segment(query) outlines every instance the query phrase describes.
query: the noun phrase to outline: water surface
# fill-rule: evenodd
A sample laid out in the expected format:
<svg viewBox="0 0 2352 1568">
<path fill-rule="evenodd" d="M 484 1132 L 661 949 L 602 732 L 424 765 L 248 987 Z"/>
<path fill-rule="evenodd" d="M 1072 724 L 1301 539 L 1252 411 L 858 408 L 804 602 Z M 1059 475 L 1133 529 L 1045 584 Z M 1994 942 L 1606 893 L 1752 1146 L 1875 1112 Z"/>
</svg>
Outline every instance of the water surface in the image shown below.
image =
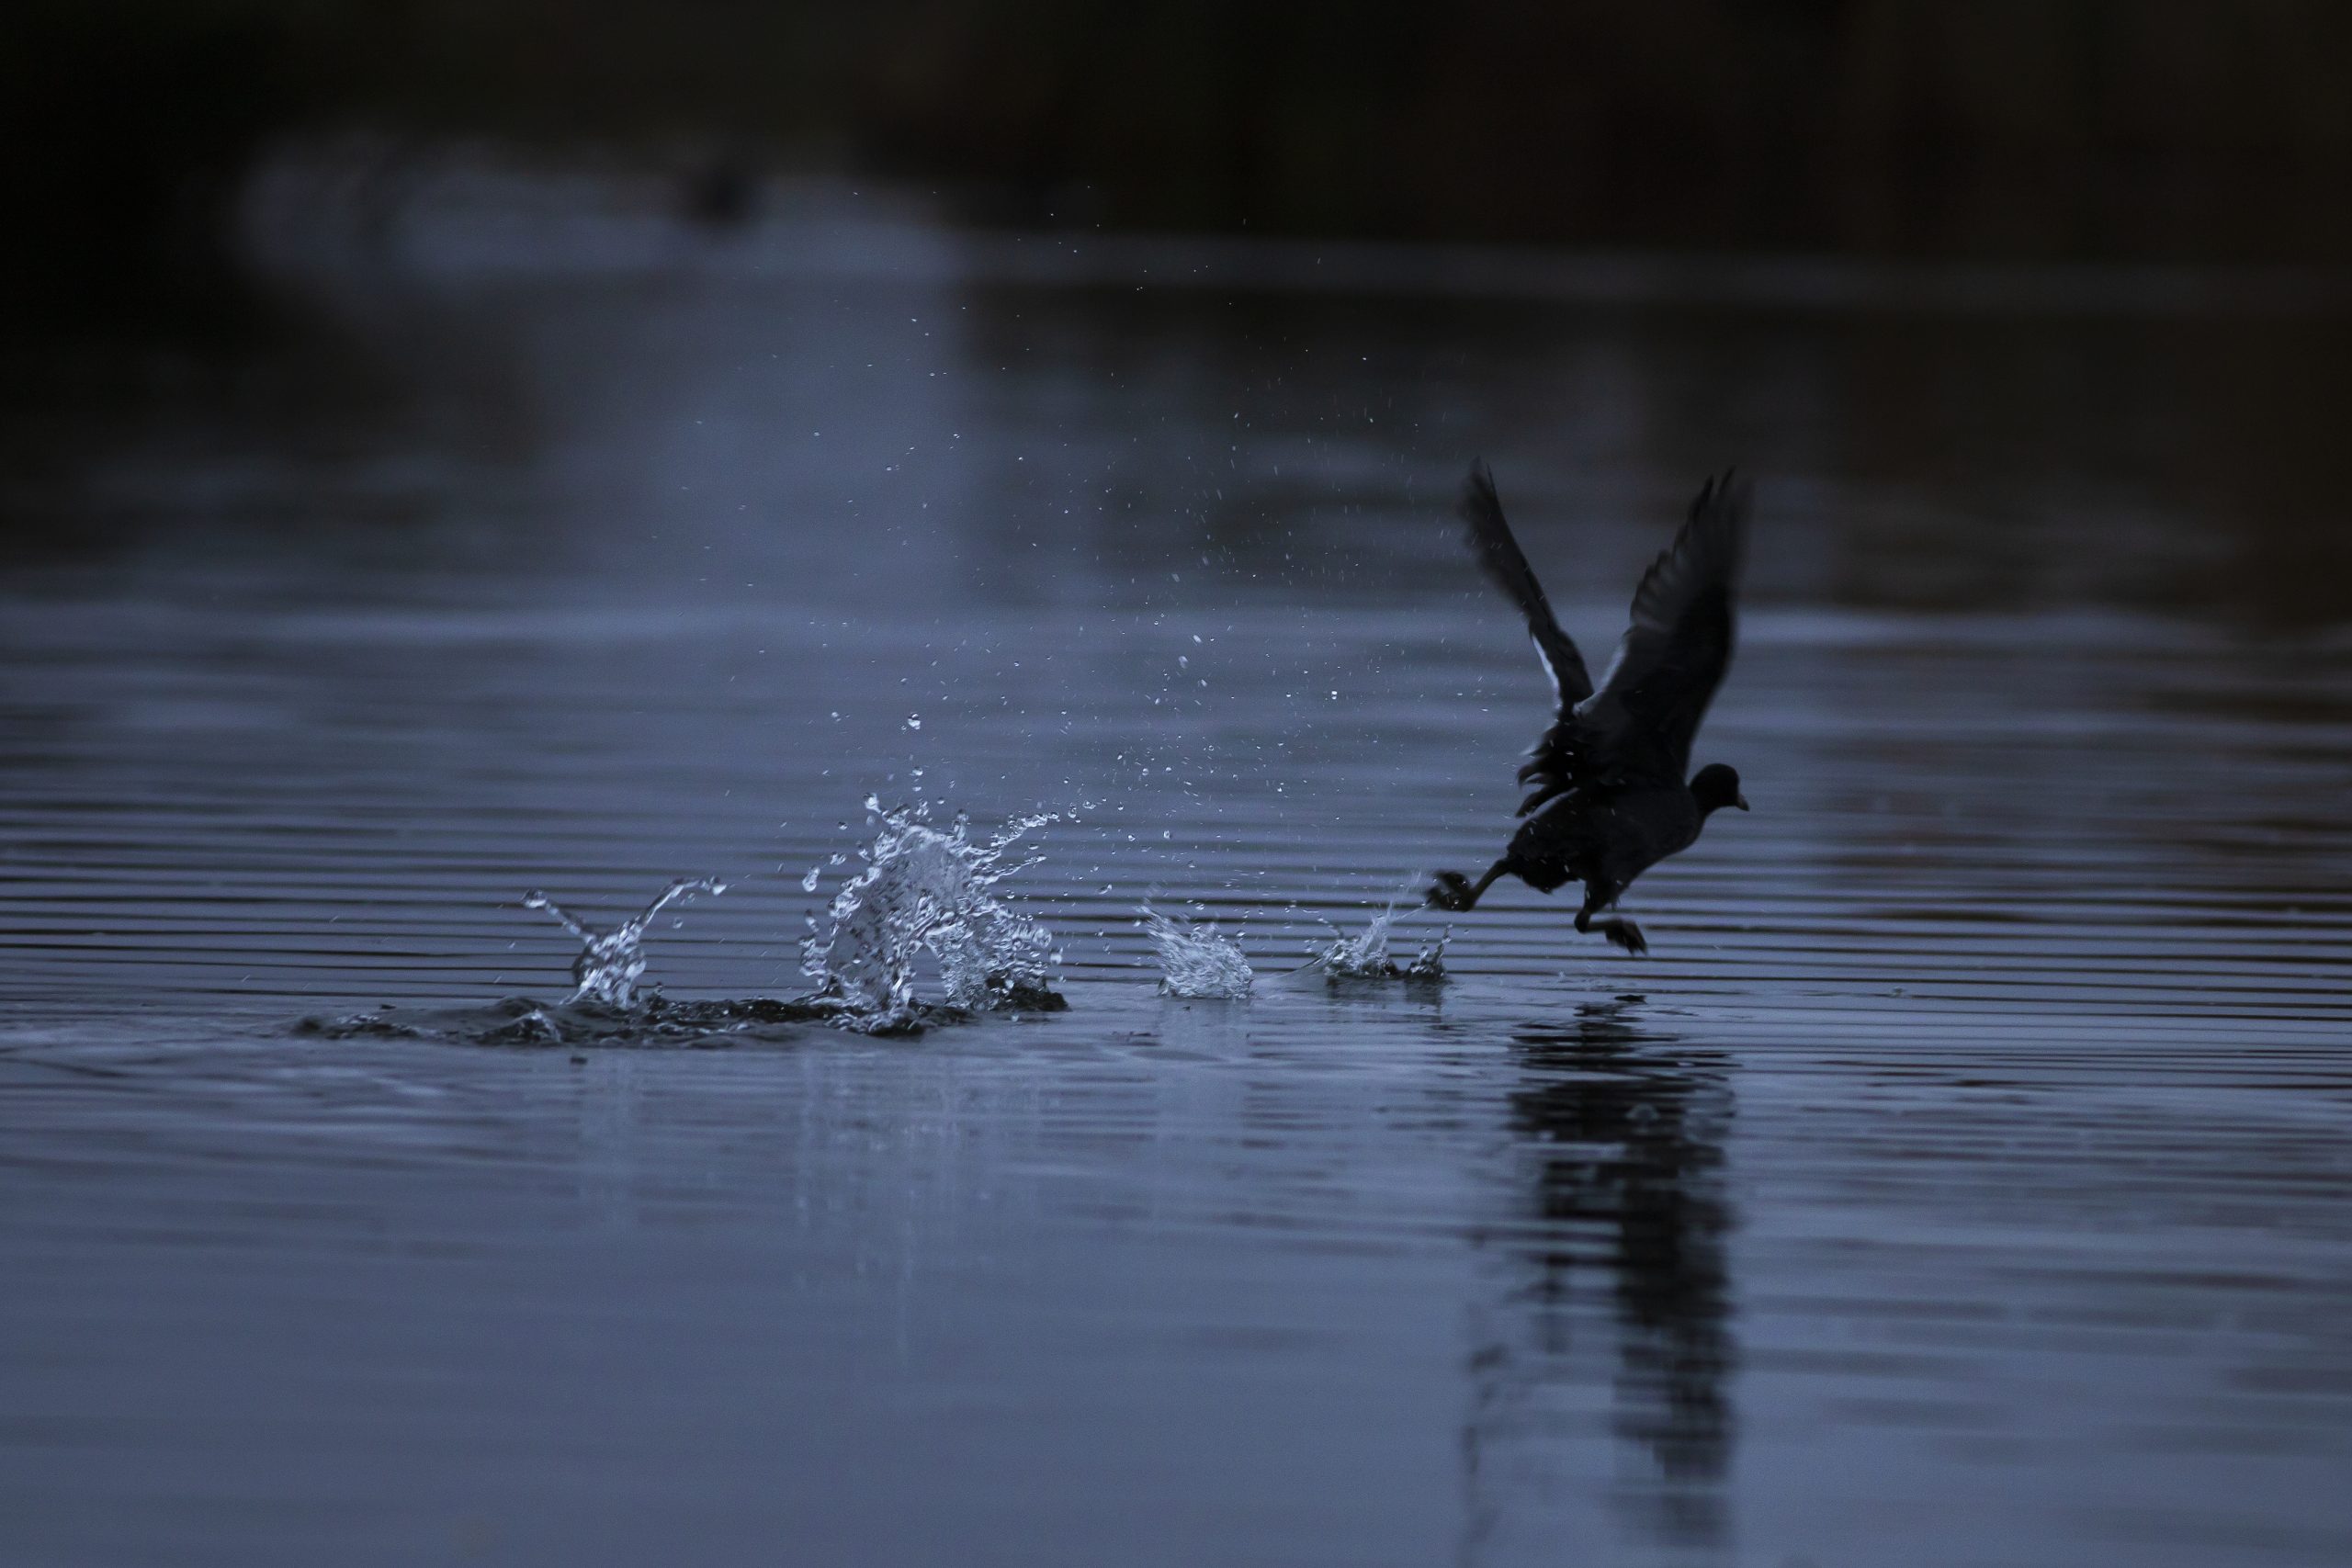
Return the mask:
<svg viewBox="0 0 2352 1568">
<path fill-rule="evenodd" d="M 2337 463 L 2348 322 L 2332 309 L 2067 310 L 2080 279 L 2019 302 L 1738 290 L 1450 292 L 1442 266 L 1309 287 L 1297 263 L 1170 278 L 1132 251 L 1044 267 L 922 221 L 878 197 L 812 190 L 749 232 L 705 235 L 602 187 L 537 186 L 537 208 L 452 179 L 378 223 L 256 219 L 260 265 L 339 347 L 284 376 L 89 419 L 62 459 L 8 481 L 19 540 L 0 625 L 1 1540 L 20 1563 L 749 1561 L 1051 1562 L 2335 1563 L 2352 1558 L 2352 653 Z M 1739 767 L 1755 807 L 1633 890 L 1649 958 L 1576 939 L 1559 903 L 1511 887 L 1456 921 L 1442 987 L 1289 974 L 1429 868 L 1481 865 L 1506 835 L 1514 757 L 1543 723 L 1541 675 L 1443 522 L 1470 455 L 1484 453 L 1589 658 L 1703 471 L 1736 458 L 1759 476 L 1756 558 L 1741 654 L 1700 748 Z M 526 1049 L 292 1032 L 301 1017 L 563 997 L 575 945 L 523 892 L 611 924 L 684 875 L 729 884 L 650 929 L 646 979 L 685 999 L 792 994 L 804 935 L 872 832 L 866 795 L 976 818 L 1063 811 L 1012 887 L 1057 936 L 1069 1009 L 879 1039 L 813 1025 L 712 1049 Z M 1162 998 L 1136 908 L 1237 933 L 1260 975 L 1247 1003 Z"/>
</svg>

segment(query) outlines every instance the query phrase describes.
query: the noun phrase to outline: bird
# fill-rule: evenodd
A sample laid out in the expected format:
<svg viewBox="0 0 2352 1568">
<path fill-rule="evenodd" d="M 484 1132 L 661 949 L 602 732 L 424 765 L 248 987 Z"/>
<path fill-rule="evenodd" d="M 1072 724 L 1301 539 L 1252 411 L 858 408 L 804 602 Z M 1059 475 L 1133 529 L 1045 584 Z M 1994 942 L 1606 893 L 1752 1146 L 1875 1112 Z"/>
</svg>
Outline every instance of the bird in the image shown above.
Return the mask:
<svg viewBox="0 0 2352 1568">
<path fill-rule="evenodd" d="M 1426 895 L 1427 908 L 1466 912 L 1496 880 L 1509 874 L 1546 895 L 1577 881 L 1585 895 L 1574 925 L 1638 956 L 1648 949 L 1638 925 L 1615 915 L 1595 923 L 1644 870 L 1695 843 L 1708 817 L 1724 807 L 1749 809 L 1736 769 L 1713 762 L 1685 777 L 1695 736 L 1733 656 L 1736 595 L 1743 565 L 1752 488 L 1735 469 L 1708 479 L 1673 542 L 1649 567 L 1634 595 L 1630 624 L 1597 687 L 1574 643 L 1561 627 L 1507 521 L 1489 468 L 1478 461 L 1464 482 L 1458 512 L 1479 567 L 1520 611 L 1555 694 L 1556 718 L 1530 751 L 1518 777 L 1530 790 L 1515 813 L 1522 820 L 1502 856 L 1474 882 L 1456 871 L 1438 873 Z"/>
</svg>

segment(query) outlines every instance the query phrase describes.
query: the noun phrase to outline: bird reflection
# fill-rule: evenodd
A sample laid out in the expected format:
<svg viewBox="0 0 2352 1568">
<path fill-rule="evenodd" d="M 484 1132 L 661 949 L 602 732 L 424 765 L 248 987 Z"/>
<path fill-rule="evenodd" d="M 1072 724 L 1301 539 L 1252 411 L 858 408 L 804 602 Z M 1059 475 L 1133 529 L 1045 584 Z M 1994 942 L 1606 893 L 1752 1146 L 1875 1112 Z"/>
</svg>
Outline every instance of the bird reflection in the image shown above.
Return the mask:
<svg viewBox="0 0 2352 1568">
<path fill-rule="evenodd" d="M 1464 1441 L 1472 1499 L 1468 1559 L 1536 1524 L 1517 1517 L 1543 1497 L 1573 1495 L 1599 1455 L 1573 1452 L 1600 1425 L 1584 1413 L 1597 1402 L 1607 1405 L 1605 1445 L 1622 1457 L 1607 1466 L 1626 1526 L 1650 1540 L 1701 1550 L 1725 1538 L 1722 1489 L 1734 1434 L 1726 1386 L 1734 1357 L 1726 1243 L 1733 1219 L 1724 1193 L 1724 1146 L 1733 1110 L 1724 1058 L 1641 1029 L 1633 998 L 1579 1007 L 1572 1021 L 1523 1027 L 1511 1040 L 1519 1082 L 1507 1098 L 1514 1180 L 1525 1194 L 1532 1222 L 1499 1228 L 1484 1239 L 1503 1265 L 1499 1308 L 1488 1314 L 1471 1360 L 1475 1402 Z"/>
</svg>

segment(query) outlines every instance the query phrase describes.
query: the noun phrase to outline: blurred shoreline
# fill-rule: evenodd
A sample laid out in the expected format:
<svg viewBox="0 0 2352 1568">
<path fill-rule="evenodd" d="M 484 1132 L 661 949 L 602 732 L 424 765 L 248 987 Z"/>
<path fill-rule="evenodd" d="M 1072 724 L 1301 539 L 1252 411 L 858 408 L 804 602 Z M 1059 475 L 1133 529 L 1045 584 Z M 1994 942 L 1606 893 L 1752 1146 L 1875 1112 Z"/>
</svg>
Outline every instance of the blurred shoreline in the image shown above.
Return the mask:
<svg viewBox="0 0 2352 1568">
<path fill-rule="evenodd" d="M 715 225 L 693 207 L 692 165 L 680 158 L 566 156 L 476 141 L 402 147 L 396 165 L 364 140 L 286 149 L 259 171 L 246 190 L 233 237 L 240 261 L 264 277 L 372 276 L 386 269 L 443 278 L 659 274 L 773 281 L 852 278 L 1278 295 L 1480 299 L 1518 304 L 1878 314 L 2099 317 L 2335 316 L 2352 310 L 2352 264 L 2237 264 L 1874 257 L 1823 252 L 1702 253 L 1547 244 L 1016 228 L 977 221 L 966 208 L 899 181 L 746 173 L 742 216 Z"/>
<path fill-rule="evenodd" d="M 1636 254 L 1531 247 L 978 228 L 946 197 L 862 179 L 762 175 L 742 216 L 715 224 L 683 197 L 675 162 L 519 148 L 475 141 L 319 143 L 276 157 L 247 186 L 232 233 L 238 265 L 281 329 L 234 356 L 140 355 L 48 376 L 21 351 L 0 434 L 0 520 L 15 558 L 84 557 L 143 538 L 274 538 L 293 526 L 390 543 L 423 519 L 461 519 L 448 549 L 571 547 L 624 491 L 642 496 L 610 547 L 660 552 L 681 527 L 734 530 L 746 516 L 863 519 L 891 491 L 930 525 L 960 518 L 959 592 L 1000 558 L 995 540 L 1057 517 L 1091 518 L 1149 580 L 1235 552 L 1265 584 L 1331 568 L 1359 588 L 1418 581 L 1419 553 L 1471 454 L 1509 468 L 1532 517 L 1669 514 L 1690 474 L 1732 460 L 1769 467 L 1795 513 L 1842 521 L 1792 558 L 1835 562 L 1857 602 L 1914 609 L 2077 603 L 2218 612 L 2267 628 L 2338 625 L 2344 540 L 2335 461 L 2352 327 L 2352 282 L 2340 270 Z M 1329 548 L 1300 548 L 1293 531 L 1319 515 L 1340 529 Z M 978 430 L 1019 430 L 988 449 Z"/>
<path fill-rule="evenodd" d="M 2340 87 L 2352 55 L 2352 12 L 2314 0 L 2247 7 L 2213 0 L 2063 0 L 1959 7 L 1917 0 L 1668 0 L 1644 7 L 1468 3 L 1437 15 L 1399 4 L 1111 6 L 1104 0 L 907 0 L 865 7 L 621 0 L 423 0 L 329 8 L 287 0 L 26 0 L 0 26 L 0 204 L 22 236 L 0 264 L 0 292 L 21 333 L 236 329 L 241 289 L 228 225 L 255 172 L 306 141 L 372 136 L 394 186 L 406 161 L 465 141 L 672 164 L 682 198 L 718 227 L 757 218 L 760 186 L 776 171 L 881 178 L 935 192 L 958 223 L 1034 230 L 1549 246 L 1650 256 L 1792 255 L 1880 263 L 2337 265 L 2352 262 L 2352 106 Z"/>
</svg>

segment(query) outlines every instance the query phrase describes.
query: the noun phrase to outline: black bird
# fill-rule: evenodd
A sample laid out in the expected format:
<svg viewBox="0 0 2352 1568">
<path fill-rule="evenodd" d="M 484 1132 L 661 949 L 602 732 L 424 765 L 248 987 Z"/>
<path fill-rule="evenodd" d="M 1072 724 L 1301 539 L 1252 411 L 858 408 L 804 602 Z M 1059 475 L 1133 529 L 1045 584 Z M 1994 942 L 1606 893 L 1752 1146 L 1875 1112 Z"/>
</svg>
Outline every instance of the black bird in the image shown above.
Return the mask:
<svg viewBox="0 0 2352 1568">
<path fill-rule="evenodd" d="M 1632 622 L 1597 690 L 1574 643 L 1562 630 L 1503 513 L 1490 473 L 1481 462 L 1466 479 L 1459 510 L 1482 570 L 1517 604 L 1556 692 L 1557 718 L 1532 749 L 1518 778 L 1532 787 L 1516 813 L 1524 819 L 1503 855 L 1474 883 L 1457 872 L 1440 872 L 1426 898 L 1430 908 L 1467 911 L 1497 878 L 1510 874 L 1547 895 L 1571 880 L 1581 883 L 1586 896 L 1574 923 L 1581 933 L 1645 869 L 1694 843 L 1708 815 L 1724 806 L 1747 809 L 1736 770 L 1716 762 L 1684 779 L 1695 734 L 1730 661 L 1734 644 L 1734 595 L 1745 552 L 1750 487 L 1730 471 L 1706 482 L 1672 546 L 1646 571 L 1633 600 Z M 1647 951 L 1641 931 L 1629 920 L 1611 917 L 1598 926 L 1608 941 L 1635 954 Z"/>
</svg>

